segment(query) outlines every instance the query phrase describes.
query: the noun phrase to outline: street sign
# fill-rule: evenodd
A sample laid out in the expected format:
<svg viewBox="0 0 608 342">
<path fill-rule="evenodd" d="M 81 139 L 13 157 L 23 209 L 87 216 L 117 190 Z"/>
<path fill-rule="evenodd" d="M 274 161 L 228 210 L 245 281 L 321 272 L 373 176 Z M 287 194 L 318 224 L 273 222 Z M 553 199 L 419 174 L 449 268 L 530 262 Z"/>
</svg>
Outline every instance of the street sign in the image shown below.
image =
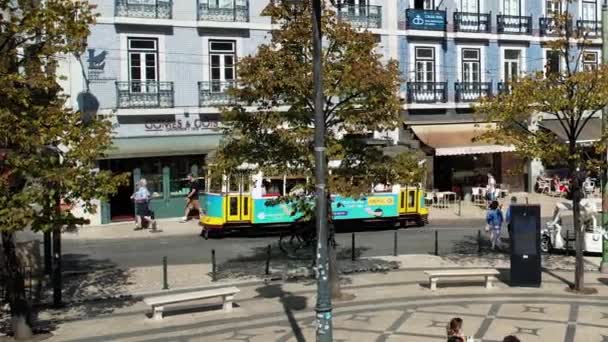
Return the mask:
<svg viewBox="0 0 608 342">
<path fill-rule="evenodd" d="M 407 20 L 407 29 L 427 30 L 431 30 L 446 31 L 446 11 L 426 10 L 420 10 L 408 9 L 406 14 Z"/>
</svg>

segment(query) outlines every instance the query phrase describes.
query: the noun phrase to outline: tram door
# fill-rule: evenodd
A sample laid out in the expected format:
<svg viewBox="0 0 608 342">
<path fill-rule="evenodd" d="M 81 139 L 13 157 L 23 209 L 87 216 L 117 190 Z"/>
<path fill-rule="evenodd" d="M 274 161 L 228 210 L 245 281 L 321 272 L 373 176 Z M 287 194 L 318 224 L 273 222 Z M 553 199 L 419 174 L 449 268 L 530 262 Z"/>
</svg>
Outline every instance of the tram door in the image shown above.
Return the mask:
<svg viewBox="0 0 608 342">
<path fill-rule="evenodd" d="M 236 174 L 228 176 L 228 181 L 227 188 L 228 192 L 226 197 L 227 199 L 226 208 L 227 214 L 226 214 L 228 222 L 243 221 L 251 221 L 251 199 L 250 188 L 251 178 L 249 174 Z"/>
<path fill-rule="evenodd" d="M 400 208 L 400 212 L 409 213 L 416 213 L 418 208 L 417 207 L 417 188 L 404 188 L 406 189 L 401 191 Z"/>
</svg>

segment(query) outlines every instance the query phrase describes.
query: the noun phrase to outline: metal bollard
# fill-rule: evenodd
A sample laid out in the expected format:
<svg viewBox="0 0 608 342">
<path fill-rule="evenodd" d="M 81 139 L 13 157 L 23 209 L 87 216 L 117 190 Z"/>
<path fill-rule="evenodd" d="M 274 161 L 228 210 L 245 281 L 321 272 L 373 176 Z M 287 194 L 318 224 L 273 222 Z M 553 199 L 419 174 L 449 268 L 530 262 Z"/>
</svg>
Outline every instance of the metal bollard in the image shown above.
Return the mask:
<svg viewBox="0 0 608 342">
<path fill-rule="evenodd" d="M 354 261 L 355 261 L 356 258 L 355 253 L 355 233 L 353 232 L 351 236 L 351 260 Z"/>
<path fill-rule="evenodd" d="M 458 216 L 462 216 L 462 199 L 459 199 L 458 206 Z"/>
<path fill-rule="evenodd" d="M 163 264 L 163 290 L 167 290 L 169 288 L 168 281 L 167 262 L 167 256 L 163 256 L 162 262 Z"/>
<path fill-rule="evenodd" d="M 435 253 L 433 253 L 437 256 L 439 255 L 438 242 L 438 230 L 435 230 Z"/>
<path fill-rule="evenodd" d="M 394 233 L 394 256 L 398 256 L 398 232 L 397 229 Z"/>
<path fill-rule="evenodd" d="M 478 250 L 478 254 L 481 254 L 482 252 L 482 239 L 481 230 L 478 230 L 477 238 Z"/>
<path fill-rule="evenodd" d="M 268 276 L 270 273 L 270 268 L 271 250 L 271 245 L 269 244 L 267 248 L 267 255 L 265 271 L 265 275 Z"/>
<path fill-rule="evenodd" d="M 211 252 L 212 262 L 212 281 L 216 281 L 216 260 L 215 251 L 213 248 Z"/>
<path fill-rule="evenodd" d="M 569 244 L 570 239 L 569 236 L 569 230 L 567 230 L 566 233 L 566 243 L 565 248 L 566 252 L 566 256 L 569 256 L 570 253 L 569 250 L 570 249 Z"/>
</svg>

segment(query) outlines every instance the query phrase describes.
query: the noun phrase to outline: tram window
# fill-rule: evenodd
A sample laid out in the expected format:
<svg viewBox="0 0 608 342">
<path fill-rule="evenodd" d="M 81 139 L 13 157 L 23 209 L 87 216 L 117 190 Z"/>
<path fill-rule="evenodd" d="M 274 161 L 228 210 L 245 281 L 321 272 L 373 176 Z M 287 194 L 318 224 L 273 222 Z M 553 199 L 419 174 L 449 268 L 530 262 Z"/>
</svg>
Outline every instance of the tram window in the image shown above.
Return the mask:
<svg viewBox="0 0 608 342">
<path fill-rule="evenodd" d="M 210 178 L 209 187 L 209 192 L 214 193 L 221 193 L 222 191 L 222 185 L 221 178 L 219 177 L 212 177 Z"/>
<path fill-rule="evenodd" d="M 409 191 L 408 194 L 408 207 L 415 207 L 416 201 L 415 196 L 416 198 L 416 192 L 414 191 Z"/>
<path fill-rule="evenodd" d="M 305 178 L 294 178 L 290 179 L 287 179 L 286 186 L 286 190 L 287 194 L 292 195 L 297 195 L 301 194 L 305 192 L 305 186 L 307 182 Z"/>
<path fill-rule="evenodd" d="M 242 176 L 242 191 L 245 193 L 247 193 L 251 191 L 250 187 L 251 185 L 251 179 L 250 175 L 246 174 Z"/>
<path fill-rule="evenodd" d="M 269 178 L 262 180 L 262 186 L 263 196 L 267 197 L 278 196 L 282 196 L 283 194 L 283 179 L 276 178 L 272 178 L 268 179 Z"/>
<path fill-rule="evenodd" d="M 391 186 L 388 184 L 382 183 L 378 183 L 373 187 L 374 192 L 391 192 Z"/>
</svg>

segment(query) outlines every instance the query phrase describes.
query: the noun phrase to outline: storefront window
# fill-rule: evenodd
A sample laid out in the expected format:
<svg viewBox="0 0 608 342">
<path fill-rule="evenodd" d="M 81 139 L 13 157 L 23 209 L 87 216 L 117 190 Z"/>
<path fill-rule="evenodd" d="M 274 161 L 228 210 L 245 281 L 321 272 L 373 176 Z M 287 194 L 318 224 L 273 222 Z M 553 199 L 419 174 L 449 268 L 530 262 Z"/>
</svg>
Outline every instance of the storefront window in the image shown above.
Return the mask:
<svg viewBox="0 0 608 342">
<path fill-rule="evenodd" d="M 162 197 L 163 195 L 163 185 L 162 164 L 159 160 L 143 160 L 140 165 L 141 174 L 141 178 L 146 179 L 148 189 L 153 198 Z"/>
<path fill-rule="evenodd" d="M 199 186 L 200 192 L 204 191 L 205 182 L 204 179 L 200 173 L 203 172 L 202 165 L 200 157 L 195 157 L 181 156 L 167 159 L 167 165 L 170 169 L 170 176 L 171 180 L 170 187 L 170 195 L 176 197 L 184 197 L 189 193 L 190 187 L 189 181 L 187 180 L 187 176 L 192 173 L 192 166 L 196 164 L 199 171 L 199 175 L 194 175 Z"/>
</svg>

